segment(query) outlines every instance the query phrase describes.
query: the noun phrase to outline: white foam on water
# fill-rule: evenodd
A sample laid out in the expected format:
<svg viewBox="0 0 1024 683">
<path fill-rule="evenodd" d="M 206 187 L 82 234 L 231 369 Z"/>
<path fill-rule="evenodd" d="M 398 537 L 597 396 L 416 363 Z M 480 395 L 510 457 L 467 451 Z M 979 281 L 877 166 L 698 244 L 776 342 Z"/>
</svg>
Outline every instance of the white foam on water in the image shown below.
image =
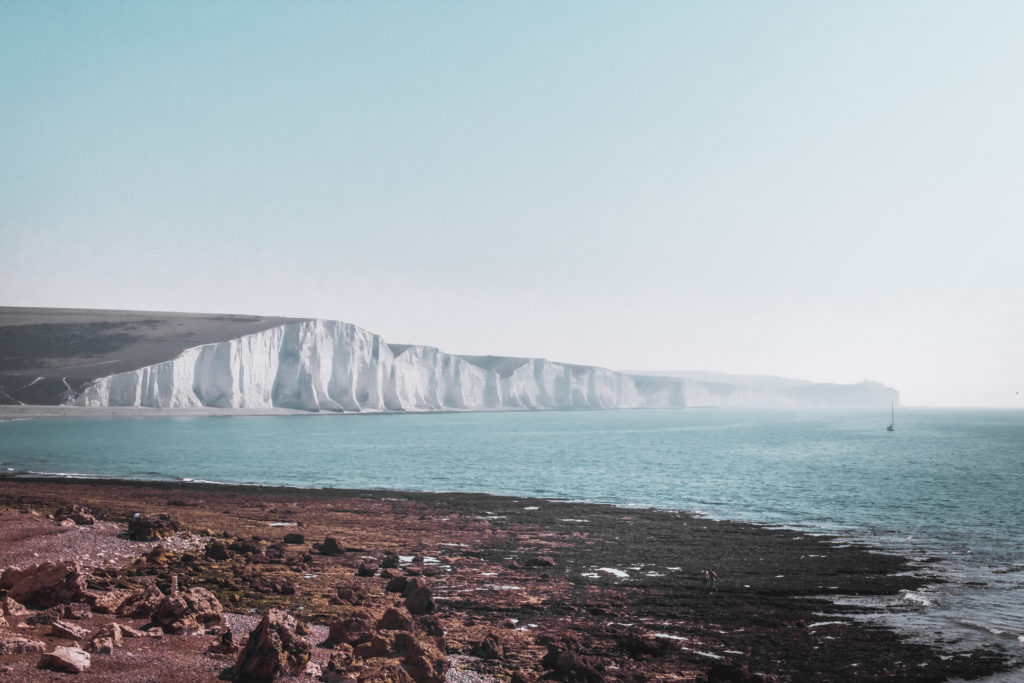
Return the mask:
<svg viewBox="0 0 1024 683">
<path fill-rule="evenodd" d="M 935 599 L 926 595 L 918 591 L 904 590 L 900 592 L 905 601 L 916 603 L 925 607 L 930 607 L 935 605 Z"/>
<path fill-rule="evenodd" d="M 621 579 L 629 578 L 629 574 L 622 570 L 614 568 L 609 568 L 605 567 L 603 568 L 598 568 L 597 571 L 606 573 L 611 574 Z"/>
</svg>

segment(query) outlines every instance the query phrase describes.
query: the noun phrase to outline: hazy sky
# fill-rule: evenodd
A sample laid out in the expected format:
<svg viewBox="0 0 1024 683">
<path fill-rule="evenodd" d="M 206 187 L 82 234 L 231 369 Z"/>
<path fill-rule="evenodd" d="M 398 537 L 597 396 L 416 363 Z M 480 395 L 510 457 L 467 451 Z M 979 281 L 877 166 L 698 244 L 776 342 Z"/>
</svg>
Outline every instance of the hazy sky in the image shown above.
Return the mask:
<svg viewBox="0 0 1024 683">
<path fill-rule="evenodd" d="M 22 2 L 0 1 L 0 305 L 151 309 L 329 317 L 363 325 L 393 342 L 428 343 L 456 353 L 526 355 L 625 369 L 698 369 L 848 382 L 872 378 L 900 389 L 904 404 L 1024 406 L 1024 10 L 1022 2 L 306 2 Z"/>
</svg>

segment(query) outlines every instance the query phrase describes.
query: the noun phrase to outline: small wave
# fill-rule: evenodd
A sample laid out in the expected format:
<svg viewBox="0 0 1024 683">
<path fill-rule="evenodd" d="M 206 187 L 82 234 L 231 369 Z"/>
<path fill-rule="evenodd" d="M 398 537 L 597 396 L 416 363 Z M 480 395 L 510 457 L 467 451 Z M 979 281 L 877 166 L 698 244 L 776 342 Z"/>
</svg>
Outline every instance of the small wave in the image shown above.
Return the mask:
<svg viewBox="0 0 1024 683">
<path fill-rule="evenodd" d="M 924 607 L 933 607 L 936 603 L 934 596 L 929 596 L 917 591 L 905 590 L 901 592 L 904 600 L 922 605 Z"/>
</svg>

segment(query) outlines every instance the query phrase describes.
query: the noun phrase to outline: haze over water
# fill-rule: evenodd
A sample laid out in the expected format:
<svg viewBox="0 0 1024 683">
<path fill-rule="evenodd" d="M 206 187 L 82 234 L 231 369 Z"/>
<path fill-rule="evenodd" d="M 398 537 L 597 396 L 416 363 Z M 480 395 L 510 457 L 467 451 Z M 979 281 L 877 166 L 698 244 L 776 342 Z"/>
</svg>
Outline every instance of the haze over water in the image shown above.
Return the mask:
<svg viewBox="0 0 1024 683">
<path fill-rule="evenodd" d="M 923 636 L 959 640 L 961 645 L 998 642 L 1019 656 L 1024 652 L 1024 489 L 1024 420 L 1017 411 L 903 410 L 897 414 L 897 432 L 887 434 L 888 413 L 715 410 L 473 413 L 292 417 L 45 420 L 0 423 L 0 468 L 11 474 L 77 475 L 153 480 L 186 480 L 310 487 L 478 492 L 689 510 L 712 516 L 796 527 L 869 542 L 918 559 L 938 558 L 927 569 L 952 582 L 898 597 L 886 618 Z"/>
</svg>

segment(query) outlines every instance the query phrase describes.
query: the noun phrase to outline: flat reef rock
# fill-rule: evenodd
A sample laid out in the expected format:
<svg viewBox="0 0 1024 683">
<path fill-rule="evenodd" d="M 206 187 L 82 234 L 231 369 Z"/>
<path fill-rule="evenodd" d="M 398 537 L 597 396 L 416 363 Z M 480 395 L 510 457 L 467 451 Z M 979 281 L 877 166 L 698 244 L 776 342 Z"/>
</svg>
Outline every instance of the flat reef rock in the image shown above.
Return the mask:
<svg viewBox="0 0 1024 683">
<path fill-rule="evenodd" d="M 796 532 L 696 518 L 683 513 L 478 495 L 278 489 L 166 483 L 68 482 L 0 478 L 0 567 L 6 567 L 72 533 L 76 557 L 63 557 L 62 576 L 79 573 L 70 589 L 26 605 L 7 599 L 0 634 L 0 679 L 50 681 L 54 673 L 39 662 L 75 637 L 90 663 L 75 679 L 103 681 L 166 680 L 214 681 L 235 677 L 360 681 L 831 681 L 863 680 L 924 682 L 976 677 L 1012 666 L 1006 652 L 979 650 L 954 656 L 856 619 L 822 594 L 894 596 L 901 590 L 920 588 L 927 579 L 907 574 L 907 559 Z M 132 514 L 173 516 L 180 530 L 158 543 L 120 539 L 116 564 L 88 560 L 110 546 L 103 525 L 117 524 L 123 535 Z M 45 516 L 73 502 L 88 507 L 97 522 L 68 530 Z M 720 577 L 716 586 L 705 585 L 700 572 L 712 567 Z M 25 577 L 23 568 L 10 575 L 9 590 Z"/>
</svg>

